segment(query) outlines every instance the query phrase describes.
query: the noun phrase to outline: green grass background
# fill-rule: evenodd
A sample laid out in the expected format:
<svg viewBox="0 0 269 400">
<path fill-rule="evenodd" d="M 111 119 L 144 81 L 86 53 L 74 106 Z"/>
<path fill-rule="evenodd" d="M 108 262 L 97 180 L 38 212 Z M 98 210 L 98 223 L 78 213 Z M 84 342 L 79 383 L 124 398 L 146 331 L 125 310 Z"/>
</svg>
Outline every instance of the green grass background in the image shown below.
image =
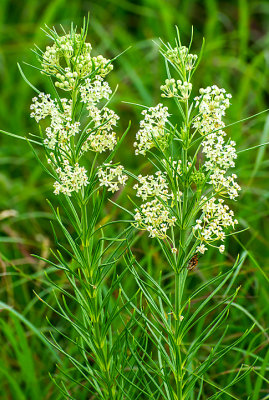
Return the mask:
<svg viewBox="0 0 269 400">
<path fill-rule="evenodd" d="M 160 101 L 159 87 L 164 79 L 164 64 L 155 44 L 159 37 L 166 41 L 173 41 L 176 24 L 180 29 L 183 45 L 188 43 L 192 25 L 194 29 L 193 51 L 198 51 L 205 36 L 206 42 L 204 56 L 194 84 L 194 90 L 213 84 L 223 87 L 234 95 L 225 122 L 230 123 L 268 108 L 269 18 L 269 1 L 163 0 L 142 0 L 138 1 L 120 0 L 78 1 L 50 0 L 0 0 L 0 128 L 18 135 L 38 132 L 29 115 L 29 106 L 34 93 L 21 78 L 16 62 L 38 63 L 30 50 L 36 42 L 41 49 L 49 43 L 41 29 L 45 24 L 58 27 L 61 23 L 67 30 L 71 20 L 80 27 L 83 17 L 90 13 L 89 40 L 97 53 L 111 58 L 131 46 L 129 50 L 116 61 L 110 80 L 111 87 L 120 86 L 112 105 L 121 118 L 118 131 L 122 133 L 131 119 L 132 126 L 118 159 L 132 171 L 150 171 L 145 158 L 133 156 L 132 143 L 139 124 L 139 109 L 122 102 L 127 101 L 153 105 Z M 47 345 L 41 334 L 47 331 L 45 319 L 51 313 L 35 297 L 33 290 L 53 301 L 51 289 L 44 276 L 45 270 L 61 283 L 66 284 L 63 277 L 32 257 L 31 252 L 47 257 L 53 242 L 49 221 L 52 217 L 45 198 L 53 198 L 50 180 L 37 163 L 28 145 L 24 141 L 1 135 L 0 156 L 0 296 L 1 302 L 0 325 L 0 398 L 22 400 L 61 399 L 47 374 L 55 371 L 55 355 Z M 231 371 L 236 371 L 242 363 L 249 364 L 256 360 L 253 372 L 233 389 L 232 393 L 240 399 L 260 400 L 268 398 L 268 358 L 268 256 L 269 252 L 268 185 L 268 148 L 264 146 L 239 153 L 236 170 L 243 191 L 235 207 L 241 228 L 250 228 L 236 237 L 230 235 L 225 256 L 211 251 L 199 261 L 199 269 L 188 278 L 188 292 L 192 291 L 196 284 L 232 266 L 238 253 L 244 259 L 233 287 L 242 286 L 237 299 L 238 308 L 233 308 L 229 318 L 230 327 L 228 341 L 241 335 L 244 330 L 254 323 L 254 329 L 238 350 L 232 353 L 211 371 L 211 378 L 221 385 L 226 385 Z M 229 128 L 226 132 L 235 139 L 240 151 L 269 141 L 269 115 L 263 114 L 256 118 Z M 139 251 L 151 273 L 157 275 L 163 263 L 153 241 L 144 238 L 139 243 Z M 34 85 L 46 91 L 41 75 L 25 65 L 24 72 Z M 4 210 L 16 210 L 16 216 L 5 218 Z M 109 217 L 117 217 L 117 212 L 109 206 L 106 210 Z M 126 194 L 119 199 L 124 206 L 130 207 Z M 207 398 L 209 393 L 203 393 L 203 399 Z"/>
</svg>

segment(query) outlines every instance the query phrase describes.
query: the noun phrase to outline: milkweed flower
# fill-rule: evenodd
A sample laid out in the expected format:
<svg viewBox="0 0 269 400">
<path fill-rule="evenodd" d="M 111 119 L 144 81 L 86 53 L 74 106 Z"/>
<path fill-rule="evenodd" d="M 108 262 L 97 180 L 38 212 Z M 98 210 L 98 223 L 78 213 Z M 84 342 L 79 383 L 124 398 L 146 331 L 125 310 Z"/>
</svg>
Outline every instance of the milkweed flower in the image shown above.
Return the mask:
<svg viewBox="0 0 269 400">
<path fill-rule="evenodd" d="M 165 54 L 166 58 L 172 62 L 179 70 L 181 72 L 185 70 L 186 71 L 191 71 L 195 66 L 198 56 L 194 54 L 189 53 L 189 49 L 188 48 L 184 46 L 180 46 L 180 47 L 171 48 L 166 51 Z"/>
<path fill-rule="evenodd" d="M 228 169 L 234 167 L 237 156 L 235 147 L 236 143 L 233 141 L 226 143 L 224 138 L 227 134 L 222 129 L 225 125 L 221 118 L 225 115 L 226 110 L 230 105 L 231 94 L 226 93 L 225 89 L 220 89 L 215 85 L 204 89 L 200 89 L 200 96 L 195 98 L 195 106 L 200 111 L 193 125 L 204 137 L 202 144 L 202 152 L 205 154 L 206 160 L 204 164 L 206 171 L 212 171 L 209 183 L 213 185 L 216 191 L 221 195 L 226 195 L 231 199 L 235 199 L 238 195 L 241 189 L 236 181 L 237 175 L 226 176 Z"/>
<path fill-rule="evenodd" d="M 92 47 L 90 43 L 87 43 L 82 35 L 78 34 L 70 34 L 56 37 L 54 45 L 46 47 L 46 51 L 42 54 L 41 61 L 41 65 L 45 74 L 52 76 L 57 79 L 55 85 L 61 89 L 69 91 L 74 89 L 79 84 L 79 80 L 86 78 L 91 74 L 94 73 L 103 78 L 113 69 L 113 67 L 109 60 L 100 55 L 96 57 L 91 56 Z"/>
<path fill-rule="evenodd" d="M 158 197 L 165 201 L 172 197 L 172 193 L 169 193 L 169 188 L 167 180 L 164 173 L 158 171 L 153 175 L 149 175 L 145 176 L 139 175 L 138 178 L 139 183 L 135 184 L 133 188 L 137 191 L 136 194 L 137 197 L 141 197 L 143 201 L 150 197 Z"/>
<path fill-rule="evenodd" d="M 80 129 L 80 122 L 72 122 L 72 101 L 64 98 L 60 99 L 60 103 L 55 99 L 51 99 L 49 94 L 40 93 L 38 97 L 33 98 L 33 102 L 30 108 L 33 112 L 29 115 L 38 122 L 42 119 L 49 117 L 50 119 L 50 125 L 45 129 L 46 137 L 42 142 L 50 149 L 59 149 L 69 153 L 69 139 L 79 133 Z"/>
<path fill-rule="evenodd" d="M 140 128 L 136 135 L 136 141 L 133 146 L 136 147 L 135 153 L 136 155 L 140 154 L 145 155 L 148 150 L 154 147 L 158 146 L 162 148 L 166 148 L 168 146 L 169 132 L 166 128 L 166 124 L 168 120 L 169 113 L 168 112 L 168 108 L 163 106 L 162 104 L 158 104 L 157 106 L 148 108 L 140 113 L 145 117 L 140 123 Z"/>
<path fill-rule="evenodd" d="M 87 186 L 88 182 L 88 178 L 86 172 L 87 172 L 85 168 L 81 167 L 76 163 L 75 166 L 71 166 L 67 160 L 65 160 L 62 167 L 58 167 L 56 170 L 58 176 L 58 180 L 54 184 L 54 194 L 59 194 L 60 192 L 70 197 L 73 191 L 78 192 L 83 186 Z"/>
<path fill-rule="evenodd" d="M 173 79 L 166 79 L 165 81 L 165 85 L 163 85 L 159 88 L 164 92 L 160 96 L 165 97 L 171 98 L 169 97 L 175 97 L 179 99 L 179 101 L 186 102 L 190 96 L 192 89 L 192 85 L 190 82 L 186 82 L 188 81 L 183 82 L 180 80 L 175 81 L 175 79 L 171 78 Z"/>
<path fill-rule="evenodd" d="M 59 94 L 53 99 L 50 94 L 41 93 L 33 99 L 31 106 L 31 116 L 40 125 L 43 143 L 49 154 L 48 162 L 55 173 L 54 194 L 62 193 L 68 196 L 88 185 L 87 171 L 84 166 L 80 166 L 80 160 L 83 154 L 88 151 L 99 153 L 114 149 L 117 142 L 116 134 L 114 129 L 119 119 L 118 115 L 106 105 L 100 105 L 101 100 L 108 102 L 112 91 L 105 77 L 113 68 L 111 61 L 101 55 L 92 56 L 92 45 L 86 42 L 85 31 L 78 35 L 72 28 L 70 34 L 59 36 L 54 29 L 49 31 L 49 37 L 54 39 L 54 43 L 46 48 L 45 53 L 38 49 L 39 56 L 43 73 L 51 77 L 56 87 L 67 92 L 71 92 L 69 100 Z M 122 167 L 109 167 L 105 165 L 103 170 L 101 166 L 98 172 L 101 184 L 107 186 L 110 191 L 118 190 L 118 184 L 124 184 L 128 176 L 122 174 Z M 85 128 L 81 116 L 86 108 L 88 120 Z M 47 124 L 43 131 L 43 124 Z"/>
<path fill-rule="evenodd" d="M 140 128 L 136 135 L 135 154 L 146 155 L 147 151 L 156 148 L 154 155 L 153 165 L 159 164 L 163 168 L 154 175 L 138 176 L 135 186 L 136 196 L 141 198 L 143 202 L 136 210 L 134 226 L 148 231 L 151 237 L 168 238 L 168 229 L 173 227 L 175 223 L 184 231 L 189 227 L 196 241 L 194 247 L 197 253 L 204 254 L 210 246 L 217 247 L 222 254 L 225 250 L 224 244 L 214 246 L 217 241 L 223 242 L 226 236 L 226 230 L 233 228 L 238 224 L 233 212 L 224 202 L 224 197 L 234 200 L 238 197 L 241 189 L 235 173 L 230 173 L 231 168 L 235 168 L 235 162 L 237 157 L 235 141 L 226 139 L 225 124 L 223 120 L 227 110 L 231 104 L 231 95 L 226 90 L 215 85 L 199 89 L 199 95 L 192 100 L 192 86 L 191 79 L 198 60 L 197 55 L 190 53 L 188 48 L 179 44 L 179 39 L 177 48 L 172 48 L 169 44 L 161 51 L 168 63 L 174 67 L 180 78 L 176 80 L 169 69 L 169 77 L 160 88 L 162 97 L 174 100 L 180 113 L 180 119 L 173 126 L 168 109 L 161 104 L 143 111 L 144 118 L 140 123 Z M 171 229 L 171 248 L 176 248 L 175 244 L 176 230 Z M 198 147 L 193 153 L 188 151 L 196 142 Z M 200 136 L 199 140 L 192 140 L 198 133 Z M 181 242 L 179 246 L 184 246 Z M 192 242 L 187 241 L 188 245 Z"/>
<path fill-rule="evenodd" d="M 196 223 L 193 229 L 196 238 L 200 240 L 201 244 L 197 247 L 196 251 L 203 254 L 206 249 L 204 244 L 211 244 L 216 241 L 224 241 L 225 237 L 225 229 L 230 227 L 234 228 L 238 223 L 237 219 L 234 219 L 234 212 L 229 209 L 228 205 L 224 204 L 224 200 L 213 197 L 205 203 L 202 207 L 202 216 L 196 220 Z M 224 252 L 224 244 L 219 247 L 220 252 Z"/>
<path fill-rule="evenodd" d="M 123 172 L 124 172 L 124 167 L 121 165 L 113 166 L 111 160 L 111 162 L 107 164 L 103 164 L 98 170 L 97 175 L 99 180 L 100 186 L 105 186 L 109 192 L 115 193 L 114 192 L 119 190 L 119 185 L 125 185 L 128 178 Z"/>
<path fill-rule="evenodd" d="M 149 232 L 149 236 L 153 238 L 156 237 L 162 239 L 166 238 L 167 234 L 167 230 L 171 227 L 175 225 L 176 221 L 176 217 L 171 215 L 169 208 L 166 206 L 156 198 L 151 201 L 146 203 L 143 203 L 140 208 L 135 209 L 134 222 L 134 226 L 140 229 L 145 230 Z"/>
<path fill-rule="evenodd" d="M 81 100 L 82 102 L 87 104 L 87 108 L 90 109 L 92 105 L 93 106 L 97 104 L 100 100 L 105 99 L 109 99 L 110 95 L 112 94 L 112 90 L 109 86 L 108 82 L 104 82 L 103 78 L 99 76 L 97 76 L 95 80 L 87 79 L 85 80 L 84 85 L 81 86 L 79 90 L 80 90 Z"/>
<path fill-rule="evenodd" d="M 87 139 L 84 143 L 82 147 L 83 151 L 92 150 L 92 151 L 101 153 L 107 150 L 113 150 L 117 142 L 116 135 L 117 134 L 113 131 L 113 127 L 116 126 L 117 122 L 119 119 L 118 115 L 112 110 L 106 107 L 101 110 L 94 106 L 89 109 L 89 114 L 92 120 L 90 127 L 87 131 L 89 133 Z"/>
</svg>

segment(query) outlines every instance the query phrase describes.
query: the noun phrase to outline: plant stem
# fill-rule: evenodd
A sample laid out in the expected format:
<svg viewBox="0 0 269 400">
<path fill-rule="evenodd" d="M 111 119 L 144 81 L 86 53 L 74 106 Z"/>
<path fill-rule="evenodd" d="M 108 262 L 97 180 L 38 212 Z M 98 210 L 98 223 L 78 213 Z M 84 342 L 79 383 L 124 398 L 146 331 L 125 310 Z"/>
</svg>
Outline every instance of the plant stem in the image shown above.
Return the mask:
<svg viewBox="0 0 269 400">
<path fill-rule="evenodd" d="M 97 278 L 96 269 L 99 265 L 94 265 L 92 254 L 93 247 L 92 243 L 93 237 L 89 240 L 89 234 L 91 234 L 88 229 L 88 218 L 87 211 L 88 203 L 83 195 L 80 203 L 81 217 L 81 244 L 83 253 L 85 260 L 85 271 L 87 271 L 87 278 L 88 280 L 90 297 L 88 299 L 89 303 L 89 314 L 92 326 L 92 339 L 95 344 L 96 349 L 93 354 L 95 361 L 101 373 L 104 388 L 103 397 L 106 400 L 112 400 L 116 399 L 116 387 L 110 372 L 110 356 L 107 341 L 102 338 L 102 327 L 105 323 L 102 319 L 102 314 L 100 311 L 100 305 L 102 301 L 102 287 L 97 284 Z"/>
<path fill-rule="evenodd" d="M 181 314 L 182 300 L 187 273 L 187 269 L 183 268 L 175 271 L 175 324 L 174 335 L 175 357 L 176 361 L 175 370 L 176 392 L 178 400 L 183 400 L 183 367 L 181 353 L 181 339 L 180 332 Z"/>
<path fill-rule="evenodd" d="M 174 334 L 176 358 L 176 369 L 175 373 L 176 387 L 177 398 L 180 400 L 182 399 L 182 381 L 181 360 L 181 356 L 180 341 L 178 335 L 180 319 L 179 313 L 180 309 L 180 273 L 176 272 L 175 275 L 175 329 Z"/>
</svg>

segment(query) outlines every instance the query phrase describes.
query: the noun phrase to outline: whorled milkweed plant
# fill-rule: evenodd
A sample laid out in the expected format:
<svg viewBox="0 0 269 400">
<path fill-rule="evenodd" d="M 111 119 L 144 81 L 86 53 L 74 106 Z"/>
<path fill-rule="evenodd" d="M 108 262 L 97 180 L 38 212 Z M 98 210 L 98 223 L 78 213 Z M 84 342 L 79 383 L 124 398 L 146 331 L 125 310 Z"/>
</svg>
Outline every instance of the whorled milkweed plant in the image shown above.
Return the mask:
<svg viewBox="0 0 269 400">
<path fill-rule="evenodd" d="M 240 190 L 236 175 L 233 171 L 237 156 L 234 142 L 225 134 L 225 113 L 231 104 L 231 95 L 215 85 L 200 89 L 198 95 L 193 93 L 193 78 L 201 58 L 202 50 L 200 56 L 191 53 L 191 43 L 188 48 L 181 45 L 178 33 L 175 47 L 162 43 L 160 51 L 164 58 L 167 72 L 167 78 L 161 88 L 161 95 L 167 103 L 144 109 L 134 145 L 136 156 L 145 156 L 155 170 L 154 174 L 136 176 L 137 182 L 134 186 L 138 200 L 132 200 L 135 205 L 132 224 L 135 228 L 146 231 L 149 237 L 157 240 L 163 255 L 171 269 L 171 273 L 174 290 L 169 293 L 163 288 L 164 280 L 161 275 L 158 281 L 148 274 L 137 257 L 131 251 L 127 262 L 144 297 L 143 307 L 132 304 L 143 321 L 141 328 L 149 340 L 145 347 L 136 340 L 144 360 L 137 358 L 137 362 L 148 378 L 148 385 L 142 389 L 146 398 L 177 400 L 196 400 L 204 398 L 205 385 L 208 387 L 206 393 L 211 393 L 210 399 L 229 398 L 229 388 L 247 373 L 248 368 L 232 378 L 228 386 L 220 389 L 210 378 L 210 368 L 243 339 L 248 332 L 244 333 L 237 341 L 228 345 L 223 345 L 226 329 L 220 334 L 219 342 L 207 344 L 213 333 L 219 335 L 221 325 L 226 321 L 229 310 L 238 290 L 215 303 L 212 300 L 216 294 L 232 276 L 239 262 L 239 258 L 231 270 L 205 283 L 186 298 L 184 290 L 189 271 L 195 267 L 199 258 L 212 246 L 221 253 L 225 252 L 225 237 L 233 232 L 238 223 L 229 204 L 236 200 Z M 190 304 L 196 297 L 203 296 L 206 290 L 211 292 L 195 308 Z M 169 105 L 171 101 L 175 103 L 176 115 L 169 114 Z M 191 332 L 194 327 L 198 327 L 199 336 L 192 337 Z M 215 310 L 214 318 L 208 321 L 208 314 L 212 315 Z"/>
<path fill-rule="evenodd" d="M 65 328 L 61 329 L 52 324 L 50 343 L 62 354 L 65 361 L 59 365 L 60 375 L 55 374 L 52 378 L 65 398 L 74 399 L 124 399 L 126 381 L 123 377 L 123 372 L 131 357 L 126 352 L 124 337 L 129 325 L 121 322 L 121 310 L 124 306 L 119 290 L 119 283 L 124 275 L 124 271 L 118 276 L 114 267 L 125 249 L 126 240 L 133 228 L 128 225 L 114 238 L 106 236 L 106 228 L 114 223 L 100 221 L 103 216 L 105 221 L 110 220 L 103 213 L 107 192 L 115 193 L 126 183 L 127 177 L 124 173 L 122 165 L 113 163 L 112 160 L 129 127 L 118 142 L 115 130 L 119 117 L 108 106 L 112 93 L 105 76 L 113 69 L 111 60 L 106 59 L 101 55 L 94 56 L 91 44 L 86 40 L 88 24 L 85 22 L 80 34 L 72 25 L 70 32 L 59 35 L 56 30 L 47 28 L 46 34 L 53 43 L 43 51 L 37 47 L 35 51 L 40 62 L 40 71 L 51 84 L 51 93 L 43 93 L 31 85 L 38 95 L 33 100 L 31 107 L 31 116 L 39 125 L 41 141 L 38 136 L 29 139 L 29 143 L 33 142 L 40 145 L 46 157 L 47 165 L 36 155 L 46 171 L 54 180 L 54 193 L 57 197 L 51 206 L 58 225 L 54 230 L 56 251 L 52 251 L 55 260 L 42 260 L 65 273 L 68 285 L 60 286 L 51 279 L 51 284 L 55 289 L 56 308 L 42 299 L 63 322 Z M 66 241 L 58 239 L 55 232 L 60 228 Z M 55 206 L 58 199 L 60 207 Z"/>
</svg>

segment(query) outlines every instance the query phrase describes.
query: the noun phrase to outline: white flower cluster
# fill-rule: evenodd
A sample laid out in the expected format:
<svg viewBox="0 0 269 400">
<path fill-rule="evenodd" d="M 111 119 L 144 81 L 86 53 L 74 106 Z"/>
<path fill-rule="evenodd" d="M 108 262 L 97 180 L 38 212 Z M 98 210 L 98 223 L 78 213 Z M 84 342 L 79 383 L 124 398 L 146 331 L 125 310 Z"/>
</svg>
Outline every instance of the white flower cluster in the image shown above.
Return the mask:
<svg viewBox="0 0 269 400">
<path fill-rule="evenodd" d="M 77 191 L 88 184 L 87 172 L 84 167 L 80 167 L 77 163 L 73 166 L 71 166 L 67 158 L 70 154 L 70 138 L 78 134 L 80 130 L 80 122 L 72 122 L 71 114 L 72 112 L 72 104 L 71 100 L 61 99 L 61 105 L 55 100 L 51 99 L 49 94 L 40 93 L 38 97 L 33 98 L 33 102 L 30 108 L 32 109 L 31 117 L 35 118 L 36 122 L 40 122 L 40 120 L 50 116 L 50 126 L 45 129 L 46 137 L 43 141 L 44 145 L 52 151 L 50 155 L 52 159 L 48 159 L 48 163 L 54 165 L 57 176 L 57 180 L 54 184 L 54 193 L 57 194 L 61 193 L 70 196 L 73 191 Z M 54 154 L 55 150 L 60 155 L 59 159 L 57 162 Z M 62 158 L 62 162 L 58 161 Z"/>
<path fill-rule="evenodd" d="M 55 42 L 52 46 L 47 46 L 46 50 L 43 55 L 41 63 L 44 73 L 54 76 L 57 80 L 56 85 L 62 89 L 66 90 L 70 90 L 74 89 L 79 79 L 87 78 L 93 71 L 97 71 L 99 76 L 103 77 L 109 73 L 113 68 L 109 61 L 100 55 L 96 57 L 91 57 L 91 53 L 92 47 L 90 43 L 86 43 L 83 37 L 79 34 L 70 34 L 56 37 Z"/>
<path fill-rule="evenodd" d="M 167 230 L 176 223 L 176 217 L 170 215 L 170 211 L 166 204 L 170 199 L 173 200 L 173 194 L 169 192 L 169 186 L 165 174 L 158 170 L 154 175 L 149 175 L 145 176 L 139 175 L 138 177 L 139 183 L 132 187 L 137 191 L 136 196 L 141 197 L 143 201 L 147 200 L 149 198 L 154 197 L 154 200 L 142 204 L 140 208 L 135 209 L 135 215 L 134 217 L 135 221 L 134 225 L 136 228 L 149 231 L 149 237 L 157 237 L 162 239 L 167 236 Z"/>
<path fill-rule="evenodd" d="M 175 79 L 171 78 L 173 79 L 166 79 L 165 81 L 165 85 L 163 85 L 159 88 L 164 92 L 160 95 L 163 97 L 169 97 L 167 98 L 175 97 L 179 99 L 179 101 L 186 102 L 190 96 L 192 88 L 192 84 L 189 82 L 183 82 L 180 80 L 175 81 Z"/>
<path fill-rule="evenodd" d="M 151 201 L 141 205 L 140 209 L 135 209 L 135 213 L 134 218 L 135 221 L 134 226 L 139 229 L 146 230 L 149 232 L 149 236 L 153 238 L 156 237 L 162 239 L 166 238 L 167 234 L 167 230 L 171 227 L 175 225 L 176 220 L 176 216 L 171 216 L 170 211 L 165 205 L 155 198 Z"/>
<path fill-rule="evenodd" d="M 58 167 L 56 170 L 58 176 L 58 180 L 54 184 L 54 194 L 59 194 L 60 192 L 66 195 L 71 196 L 72 191 L 78 192 L 83 186 L 87 186 L 88 182 L 87 172 L 84 167 L 80 167 L 77 163 L 73 168 L 69 163 L 68 160 L 64 160 L 63 167 Z"/>
<path fill-rule="evenodd" d="M 237 175 L 226 176 L 229 169 L 235 166 L 234 160 L 237 158 L 234 141 L 225 142 L 225 133 L 223 129 L 225 125 L 222 119 L 225 114 L 226 109 L 230 106 L 230 101 L 231 95 L 226 93 L 225 89 L 220 89 L 215 85 L 204 89 L 200 89 L 200 96 L 195 98 L 196 103 L 195 105 L 199 110 L 199 115 L 195 118 L 193 126 L 204 136 L 202 144 L 203 152 L 206 158 L 204 165 L 205 170 L 210 172 L 209 184 L 213 186 L 216 193 L 221 196 L 227 195 L 231 199 L 235 199 L 238 195 L 240 187 L 236 181 Z M 198 252 L 203 253 L 207 250 L 205 244 L 209 245 L 213 242 L 219 240 L 223 241 L 225 237 L 225 229 L 238 223 L 238 221 L 233 219 L 234 212 L 225 204 L 223 199 L 216 200 L 214 197 L 203 205 L 202 210 L 203 213 L 201 218 L 197 220 L 194 229 L 197 233 L 197 237 L 201 242 L 197 249 Z M 224 244 L 218 247 L 220 252 L 224 252 Z"/>
<path fill-rule="evenodd" d="M 38 97 L 33 98 L 33 102 L 30 108 L 33 112 L 29 115 L 38 122 L 42 119 L 50 116 L 50 126 L 45 129 L 46 137 L 43 142 L 48 148 L 52 150 L 56 148 L 62 150 L 64 153 L 69 152 L 69 139 L 79 133 L 80 129 L 80 122 L 72 122 L 71 114 L 72 112 L 72 100 L 61 99 L 61 107 L 56 100 L 51 99 L 49 94 L 40 93 Z"/>
<path fill-rule="evenodd" d="M 116 138 L 116 134 L 113 130 L 113 126 L 117 125 L 118 115 L 114 111 L 105 107 L 101 110 L 94 106 L 89 109 L 89 114 L 92 118 L 93 124 L 89 130 L 88 128 L 89 135 L 82 148 L 83 151 L 92 150 L 92 151 L 101 153 L 107 150 L 113 150 L 117 142 Z"/>
<path fill-rule="evenodd" d="M 135 153 L 136 155 L 141 154 L 145 155 L 146 151 L 156 146 L 156 144 L 162 148 L 166 148 L 168 144 L 168 140 L 169 132 L 166 130 L 165 125 L 168 120 L 168 108 L 163 106 L 162 104 L 159 104 L 155 107 L 151 107 L 146 110 L 141 111 L 144 118 L 140 123 L 140 129 L 136 135 L 136 141 L 133 146 L 136 147 Z"/>
<path fill-rule="evenodd" d="M 228 206 L 224 204 L 224 200 L 222 199 L 217 200 L 213 197 L 205 203 L 202 207 L 202 211 L 203 213 L 201 218 L 196 220 L 196 224 L 193 229 L 195 235 L 201 242 L 196 251 L 203 254 L 207 249 L 204 243 L 211 245 L 211 243 L 219 240 L 224 241 L 225 237 L 225 233 L 224 230 L 230 227 L 234 227 L 239 222 L 235 219 L 233 219 L 234 214 L 232 210 L 230 210 Z M 224 251 L 224 245 L 219 246 L 219 251 L 222 252 Z M 203 201 L 207 200 L 204 196 Z"/>
<path fill-rule="evenodd" d="M 224 127 L 225 125 L 221 118 L 225 115 L 225 110 L 230 106 L 230 102 L 231 94 L 226 93 L 225 89 L 221 89 L 214 85 L 212 87 L 202 88 L 200 90 L 200 95 L 194 99 L 196 101 L 195 106 L 199 108 L 199 113 L 195 120 L 193 126 L 199 130 L 202 135 L 207 135 L 217 130 L 220 135 L 220 129 Z M 221 132 L 222 136 L 226 133 Z"/>
<path fill-rule="evenodd" d="M 99 76 L 98 75 L 94 81 L 90 80 L 92 79 L 87 78 L 83 86 L 80 86 L 81 101 L 87 104 L 87 108 L 90 110 L 91 106 L 95 106 L 99 101 L 105 98 L 105 99 L 109 99 L 109 97 L 112 92 L 112 91 L 107 82 L 103 82 L 103 78 Z"/>
<path fill-rule="evenodd" d="M 45 117 L 50 116 L 58 111 L 55 104 L 55 101 L 51 99 L 50 95 L 48 94 L 40 93 L 38 97 L 35 97 L 32 99 L 33 103 L 30 107 L 32 111 L 30 115 L 31 118 L 35 118 L 35 119 L 37 123 L 42 119 L 47 118 Z"/>
<path fill-rule="evenodd" d="M 234 180 L 238 179 L 236 174 L 232 174 L 231 176 L 224 176 L 225 172 L 225 170 L 220 170 L 216 169 L 210 177 L 210 179 L 209 183 L 213 185 L 215 189 L 216 192 L 221 195 L 225 195 L 227 193 L 230 199 L 234 200 L 239 195 L 238 193 L 241 189 L 240 185 Z"/>
<path fill-rule="evenodd" d="M 134 185 L 134 189 L 137 191 L 136 196 L 141 197 L 143 201 L 150 197 L 154 197 L 153 196 L 161 198 L 163 201 L 167 201 L 172 196 L 168 190 L 168 183 L 166 179 L 165 174 L 160 171 L 156 171 L 155 175 L 150 175 L 144 176 L 140 175 L 138 176 L 139 184 Z"/>
<path fill-rule="evenodd" d="M 166 57 L 176 66 L 182 71 L 182 70 L 191 71 L 194 67 L 197 60 L 198 56 L 194 54 L 190 54 L 188 48 L 184 46 L 180 46 L 173 49 L 172 48 L 167 50 L 166 53 Z"/>
<path fill-rule="evenodd" d="M 222 195 L 227 194 L 230 199 L 235 199 L 238 195 L 240 187 L 235 180 L 237 178 L 235 174 L 231 176 L 225 176 L 229 168 L 234 167 L 237 156 L 235 148 L 236 143 L 232 141 L 225 143 L 224 138 L 226 134 L 222 129 L 225 125 L 221 118 L 225 115 L 225 110 L 229 107 L 231 95 L 226 93 L 225 89 L 220 89 L 215 85 L 204 89 L 200 89 L 200 96 L 196 98 L 196 102 L 195 106 L 199 108 L 199 113 L 193 125 L 204 137 L 202 144 L 203 152 L 207 159 L 204 164 L 207 171 L 212 171 L 210 178 L 210 182 L 218 193 Z"/>
<path fill-rule="evenodd" d="M 93 57 L 91 58 L 93 69 L 96 73 L 97 74 L 103 78 L 110 72 L 113 70 L 113 65 L 112 65 L 110 60 L 105 58 L 101 55 L 97 55 L 99 56 Z"/>
<path fill-rule="evenodd" d="M 97 175 L 99 179 L 100 185 L 100 186 L 104 186 L 108 188 L 108 191 L 114 192 L 119 190 L 119 185 L 125 185 L 126 182 L 128 178 L 127 175 L 123 174 L 124 168 L 122 165 L 113 166 L 111 160 L 109 164 L 103 164 L 98 170 Z"/>
<path fill-rule="evenodd" d="M 71 33 L 62 37 L 53 32 L 54 42 L 52 46 L 48 46 L 42 56 L 41 64 L 45 74 L 53 76 L 56 80 L 55 86 L 68 91 L 73 91 L 71 96 L 73 100 L 61 99 L 52 99 L 49 94 L 40 93 L 38 97 L 34 98 L 31 107 L 31 116 L 38 124 L 42 119 L 49 118 L 49 125 L 45 130 L 44 145 L 51 150 L 48 162 L 57 174 L 57 180 L 54 185 L 56 195 L 61 192 L 69 196 L 73 191 L 77 191 L 88 184 L 88 180 L 85 168 L 77 165 L 77 157 L 81 157 L 83 153 L 89 150 L 100 153 L 114 148 L 116 144 L 116 134 L 113 129 L 119 118 L 113 111 L 106 107 L 100 109 L 96 106 L 103 99 L 108 100 L 112 92 L 108 84 L 103 78 L 113 69 L 111 62 L 100 55 L 96 57 L 91 56 L 92 47 L 90 43 L 86 43 L 83 35 Z M 106 166 L 104 171 L 99 173 L 102 185 L 107 185 L 112 192 L 118 189 L 117 183 L 124 184 L 127 178 L 122 172 L 123 167 L 119 166 L 115 168 Z M 82 144 L 79 137 L 80 129 L 80 122 L 75 119 L 75 112 L 79 102 L 85 104 L 91 119 L 86 128 L 81 133 L 86 140 Z M 77 155 L 74 149 L 78 142 L 81 154 Z"/>
</svg>

